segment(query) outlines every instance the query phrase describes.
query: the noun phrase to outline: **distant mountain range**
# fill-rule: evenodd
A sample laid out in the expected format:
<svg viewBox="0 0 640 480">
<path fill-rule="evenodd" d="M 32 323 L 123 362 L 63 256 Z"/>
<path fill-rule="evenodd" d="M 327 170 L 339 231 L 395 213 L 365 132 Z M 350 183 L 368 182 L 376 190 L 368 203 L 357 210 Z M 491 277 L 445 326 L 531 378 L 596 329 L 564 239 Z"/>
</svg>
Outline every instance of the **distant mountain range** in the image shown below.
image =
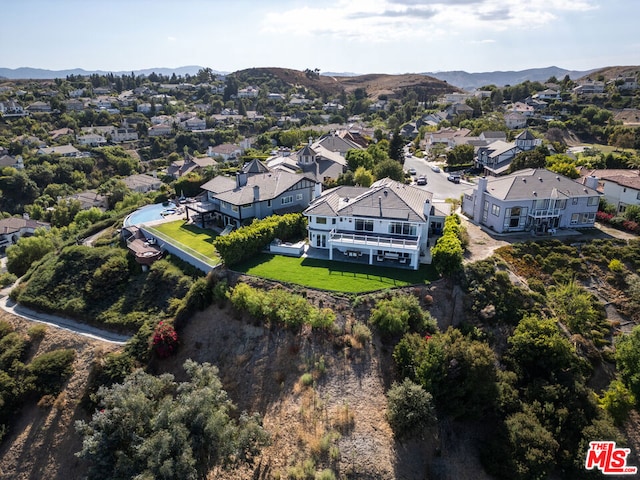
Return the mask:
<svg viewBox="0 0 640 480">
<path fill-rule="evenodd" d="M 567 70 L 559 67 L 552 66 L 550 67 L 529 69 L 517 71 L 501 71 L 470 73 L 462 71 L 426 72 L 423 74 L 445 81 L 450 84 L 466 90 L 473 89 L 489 85 L 494 85 L 501 87 L 508 85 L 515 85 L 523 82 L 527 80 L 544 82 L 554 75 L 560 81 L 567 75 L 573 80 L 580 78 L 596 70 L 596 69 L 584 71 Z"/>
<path fill-rule="evenodd" d="M 44 79 L 65 78 L 69 75 L 76 75 L 87 76 L 93 74 L 105 75 L 111 73 L 118 76 L 124 75 L 130 75 L 133 71 L 121 71 L 85 70 L 80 68 L 63 70 L 53 70 L 25 67 L 15 69 L 5 68 L 0 68 L 0 77 L 13 80 L 18 79 Z M 148 75 L 154 72 L 157 74 L 168 75 L 176 74 L 177 75 L 194 75 L 204 67 L 198 66 L 183 66 L 175 68 L 168 68 L 162 67 L 137 70 L 133 70 L 134 75 Z M 225 74 L 229 72 L 224 72 L 213 70 L 214 74 Z"/>
<path fill-rule="evenodd" d="M 565 69 L 558 67 L 553 66 L 549 67 L 528 69 L 517 71 L 501 71 L 470 73 L 465 71 L 424 72 L 419 75 L 426 75 L 444 81 L 453 86 L 469 90 L 492 84 L 497 86 L 514 85 L 528 80 L 544 82 L 554 75 L 559 81 L 567 75 L 574 80 L 589 74 L 597 70 L 578 71 Z M 119 76 L 124 74 L 131 75 L 132 71 L 121 71 L 85 70 L 80 68 L 64 70 L 50 70 L 25 67 L 14 69 L 0 67 L 0 78 L 13 79 L 44 79 L 65 78 L 69 75 L 81 75 L 86 76 L 97 73 L 102 75 L 112 73 Z M 133 70 L 134 75 L 148 75 L 154 72 L 163 75 L 187 75 L 194 75 L 204 67 L 194 65 L 174 68 L 163 67 Z M 343 72 L 321 72 L 321 76 L 338 77 L 356 77 L 358 74 Z M 230 72 L 213 70 L 214 73 L 224 75 Z"/>
</svg>

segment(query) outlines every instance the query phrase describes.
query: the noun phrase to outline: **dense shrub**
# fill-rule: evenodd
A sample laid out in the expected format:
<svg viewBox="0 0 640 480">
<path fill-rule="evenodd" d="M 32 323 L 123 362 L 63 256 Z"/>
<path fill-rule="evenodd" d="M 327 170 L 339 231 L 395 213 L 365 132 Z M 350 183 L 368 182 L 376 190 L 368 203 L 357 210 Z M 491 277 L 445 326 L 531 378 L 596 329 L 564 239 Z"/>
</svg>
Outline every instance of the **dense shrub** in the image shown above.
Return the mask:
<svg viewBox="0 0 640 480">
<path fill-rule="evenodd" d="M 436 328 L 435 320 L 430 316 L 429 312 L 422 310 L 417 298 L 411 295 L 395 295 L 388 299 L 383 299 L 378 301 L 372 311 L 370 320 L 372 324 L 376 325 L 383 333 L 394 335 L 405 333 L 411 329 L 415 331 L 425 331 L 434 332 Z"/>
<path fill-rule="evenodd" d="M 218 236 L 214 241 L 214 246 L 226 265 L 231 266 L 249 258 L 257 254 L 276 238 L 286 241 L 304 238 L 306 231 L 306 218 L 301 214 L 288 214 L 284 215 L 274 215 L 261 220 L 256 220 L 248 226 L 242 227 L 225 236 Z"/>
<path fill-rule="evenodd" d="M 611 416 L 617 425 L 622 425 L 627 418 L 629 413 L 634 407 L 636 403 L 635 397 L 622 381 L 616 380 L 611 382 L 608 388 L 599 399 L 600 406 L 606 410 Z"/>
<path fill-rule="evenodd" d="M 438 333 L 425 338 L 414 334 L 405 335 L 394 349 L 393 356 L 400 373 L 414 380 L 434 396 L 439 409 L 455 417 L 475 417 L 492 410 L 498 397 L 495 354 L 487 344 L 463 335 L 459 330 L 450 329 L 442 334 Z"/>
<path fill-rule="evenodd" d="M 462 242 L 465 238 L 460 222 L 459 217 L 455 214 L 445 217 L 445 224 L 443 230 L 443 234 L 437 241 L 435 245 L 431 250 L 432 262 L 438 273 L 444 276 L 448 276 L 462 268 L 463 252 Z"/>
<path fill-rule="evenodd" d="M 35 377 L 34 384 L 38 393 L 44 395 L 57 394 L 61 389 L 65 381 L 73 372 L 73 362 L 75 358 L 75 351 L 68 349 L 61 349 L 45 353 L 38 356 L 27 366 L 29 373 Z"/>
<path fill-rule="evenodd" d="M 46 254 L 55 250 L 55 245 L 51 237 L 45 234 L 41 234 L 30 237 L 21 237 L 16 244 L 7 248 L 7 270 L 19 277 L 25 274 L 31 265 L 38 260 L 44 257 Z"/>
<path fill-rule="evenodd" d="M 416 384 L 409 379 L 405 379 L 400 383 L 394 383 L 387 393 L 387 418 L 396 436 L 400 438 L 410 436 L 414 433 L 419 432 L 435 422 L 435 411 L 431 394 L 423 389 L 420 385 Z"/>
<path fill-rule="evenodd" d="M 229 299 L 236 309 L 248 312 L 252 317 L 276 324 L 280 324 L 290 328 L 298 328 L 303 325 L 308 324 L 315 328 L 329 329 L 335 321 L 335 313 L 329 309 L 319 309 L 311 305 L 303 296 L 291 293 L 281 288 L 277 288 L 267 291 L 256 289 L 244 283 L 238 283 L 229 294 Z"/>
</svg>

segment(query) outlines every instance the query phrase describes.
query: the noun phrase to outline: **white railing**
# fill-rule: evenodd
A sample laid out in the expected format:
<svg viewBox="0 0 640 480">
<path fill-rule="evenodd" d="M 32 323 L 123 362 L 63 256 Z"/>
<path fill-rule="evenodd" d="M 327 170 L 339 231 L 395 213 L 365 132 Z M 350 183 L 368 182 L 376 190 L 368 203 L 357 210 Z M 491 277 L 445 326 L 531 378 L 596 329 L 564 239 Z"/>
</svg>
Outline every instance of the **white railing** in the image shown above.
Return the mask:
<svg viewBox="0 0 640 480">
<path fill-rule="evenodd" d="M 538 210 L 531 210 L 529 214 L 531 217 L 536 218 L 557 217 L 559 215 L 560 209 L 542 209 Z"/>
<path fill-rule="evenodd" d="M 333 244 L 339 243 L 346 245 L 360 245 L 373 247 L 390 248 L 388 247 L 412 250 L 418 250 L 419 246 L 420 236 L 416 239 L 411 239 L 400 237 L 384 237 L 373 235 L 342 233 L 331 231 L 330 237 Z"/>
</svg>

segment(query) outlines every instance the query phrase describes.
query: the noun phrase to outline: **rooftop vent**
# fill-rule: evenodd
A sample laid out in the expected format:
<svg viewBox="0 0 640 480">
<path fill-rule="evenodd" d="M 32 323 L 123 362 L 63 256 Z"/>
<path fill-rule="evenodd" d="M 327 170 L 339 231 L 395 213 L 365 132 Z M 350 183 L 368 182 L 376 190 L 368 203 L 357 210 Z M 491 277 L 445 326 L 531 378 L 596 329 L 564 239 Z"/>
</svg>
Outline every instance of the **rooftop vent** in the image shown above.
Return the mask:
<svg viewBox="0 0 640 480">
<path fill-rule="evenodd" d="M 541 183 L 543 181 L 542 177 L 538 177 L 538 179 Z"/>
</svg>

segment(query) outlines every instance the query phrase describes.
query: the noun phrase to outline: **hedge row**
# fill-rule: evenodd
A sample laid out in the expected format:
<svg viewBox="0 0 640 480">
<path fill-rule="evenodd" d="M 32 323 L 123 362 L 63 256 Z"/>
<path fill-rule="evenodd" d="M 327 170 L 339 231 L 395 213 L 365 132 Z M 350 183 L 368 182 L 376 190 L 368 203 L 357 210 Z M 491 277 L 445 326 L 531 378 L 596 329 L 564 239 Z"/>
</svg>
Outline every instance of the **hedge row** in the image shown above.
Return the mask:
<svg viewBox="0 0 640 480">
<path fill-rule="evenodd" d="M 461 238 L 462 232 L 462 228 L 460 224 L 460 219 L 455 213 L 445 218 L 445 220 L 442 237 L 437 240 L 436 245 L 431 249 L 432 259 L 432 263 L 440 275 L 447 276 L 462 268 L 463 250 Z"/>
<path fill-rule="evenodd" d="M 314 328 L 327 329 L 333 326 L 336 318 L 334 312 L 328 308 L 319 309 L 313 306 L 303 297 L 278 288 L 267 291 L 256 289 L 244 283 L 239 283 L 234 287 L 229 296 L 231 302 L 236 309 L 246 311 L 255 318 L 261 318 L 268 322 L 280 324 L 290 328 L 297 328 L 305 324 L 310 325 Z"/>
<path fill-rule="evenodd" d="M 261 220 L 256 220 L 248 226 L 242 227 L 225 236 L 219 236 L 214 241 L 214 246 L 226 265 L 231 266 L 248 259 L 257 254 L 276 238 L 286 241 L 304 238 L 306 234 L 306 218 L 300 213 L 281 215 L 274 215 Z"/>
</svg>

